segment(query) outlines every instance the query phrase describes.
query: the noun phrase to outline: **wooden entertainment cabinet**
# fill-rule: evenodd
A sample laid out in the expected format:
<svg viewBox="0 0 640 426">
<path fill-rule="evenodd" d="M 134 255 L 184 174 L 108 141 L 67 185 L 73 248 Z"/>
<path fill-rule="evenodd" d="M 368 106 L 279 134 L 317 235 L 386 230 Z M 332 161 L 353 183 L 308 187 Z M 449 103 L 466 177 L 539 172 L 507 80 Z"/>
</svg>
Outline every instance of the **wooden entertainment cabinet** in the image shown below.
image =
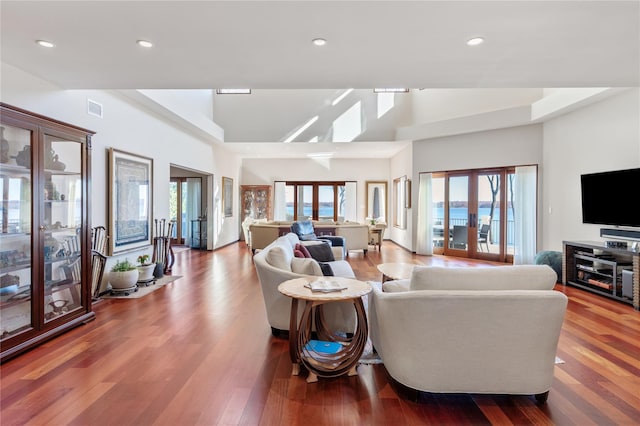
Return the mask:
<svg viewBox="0 0 640 426">
<path fill-rule="evenodd" d="M 634 309 L 640 310 L 640 252 L 636 250 L 607 247 L 605 243 L 586 241 L 577 242 L 563 241 L 562 273 L 563 271 L 563 285 L 569 285 L 589 291 L 626 303 L 633 305 Z M 626 284 L 630 273 L 632 282 L 631 289 L 627 286 L 623 287 L 623 275 Z"/>
</svg>

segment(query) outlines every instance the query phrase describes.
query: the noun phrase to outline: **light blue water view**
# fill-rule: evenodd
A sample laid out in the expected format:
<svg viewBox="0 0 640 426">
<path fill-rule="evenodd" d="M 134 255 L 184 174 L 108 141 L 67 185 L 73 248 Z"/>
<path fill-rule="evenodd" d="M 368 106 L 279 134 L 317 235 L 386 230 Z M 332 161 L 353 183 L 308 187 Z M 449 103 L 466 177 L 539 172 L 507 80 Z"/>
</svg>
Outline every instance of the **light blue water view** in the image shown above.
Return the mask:
<svg viewBox="0 0 640 426">
<path fill-rule="evenodd" d="M 450 224 L 466 225 L 468 220 L 468 210 L 465 208 L 450 208 Z M 496 225 L 500 214 L 500 209 L 496 208 L 494 211 L 494 219 L 492 225 L 491 239 L 493 243 L 499 241 L 499 231 L 500 227 Z M 333 217 L 333 208 L 321 205 L 319 209 L 319 217 Z M 444 218 L 444 208 L 442 207 L 433 209 L 435 220 L 440 220 L 441 222 Z M 507 209 L 507 226 L 511 231 L 513 228 L 513 213 L 512 209 Z M 478 220 L 483 216 L 489 216 L 490 212 L 490 208 L 478 208 Z M 287 205 L 287 213 L 288 217 L 293 218 L 293 205 Z M 311 216 L 311 206 L 310 206 L 304 210 Z M 508 232 L 509 239 L 512 238 L 513 232 Z M 512 245 L 514 241 L 507 241 L 507 245 Z"/>
<path fill-rule="evenodd" d="M 466 220 L 468 216 L 467 209 L 465 208 L 450 208 L 450 219 L 458 223 L 463 223 L 460 221 Z M 321 205 L 319 209 L 319 216 L 322 217 L 333 216 L 333 208 L 329 206 L 323 206 Z M 441 208 L 434 208 L 434 218 L 444 219 L 444 208 L 440 207 Z M 478 208 L 478 218 L 490 215 L 490 208 Z M 292 204 L 287 206 L 287 216 L 293 217 L 294 209 Z M 511 209 L 508 209 L 507 214 L 509 223 L 513 221 L 513 213 Z M 494 211 L 494 220 L 499 217 L 500 211 L 497 207 Z M 309 207 L 304 209 L 311 215 L 311 207 L 309 204 Z"/>
</svg>

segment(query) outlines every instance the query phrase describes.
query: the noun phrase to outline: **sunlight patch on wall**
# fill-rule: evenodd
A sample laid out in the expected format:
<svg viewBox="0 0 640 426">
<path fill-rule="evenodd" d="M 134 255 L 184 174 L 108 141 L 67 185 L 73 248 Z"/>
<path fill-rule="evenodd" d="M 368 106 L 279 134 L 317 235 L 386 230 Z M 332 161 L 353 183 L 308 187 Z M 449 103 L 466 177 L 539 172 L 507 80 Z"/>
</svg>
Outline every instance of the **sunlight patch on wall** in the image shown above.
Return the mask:
<svg viewBox="0 0 640 426">
<path fill-rule="evenodd" d="M 351 88 L 346 90 L 332 102 L 332 106 L 335 106 L 354 90 L 355 89 Z"/>
<path fill-rule="evenodd" d="M 395 93 L 377 93 L 377 118 L 381 118 L 385 114 L 394 107 L 394 99 Z"/>
<path fill-rule="evenodd" d="M 309 120 L 283 141 L 285 143 L 289 143 L 291 142 L 297 137 L 301 134 L 320 118 L 316 115 Z"/>
<path fill-rule="evenodd" d="M 333 127 L 332 142 L 350 142 L 362 133 L 361 102 L 362 101 L 358 101 L 333 122 Z"/>
</svg>

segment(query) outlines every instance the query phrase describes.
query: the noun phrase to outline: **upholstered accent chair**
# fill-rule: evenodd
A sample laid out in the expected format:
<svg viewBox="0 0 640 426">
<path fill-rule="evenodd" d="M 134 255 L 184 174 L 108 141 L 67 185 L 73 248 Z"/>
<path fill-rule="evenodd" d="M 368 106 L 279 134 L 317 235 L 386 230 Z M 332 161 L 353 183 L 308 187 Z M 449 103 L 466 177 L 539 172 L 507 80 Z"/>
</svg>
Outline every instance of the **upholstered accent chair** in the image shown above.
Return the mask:
<svg viewBox="0 0 640 426">
<path fill-rule="evenodd" d="M 329 235 L 325 235 L 317 236 L 313 224 L 309 219 L 304 221 L 297 221 L 292 223 L 291 227 L 291 231 L 296 234 L 301 241 L 320 240 L 325 240 L 329 242 L 332 247 L 342 247 L 344 252 L 345 242 L 345 238 L 341 236 Z M 344 255 L 340 257 L 344 257 Z"/>
<path fill-rule="evenodd" d="M 311 276 L 324 276 L 324 270 L 314 258 L 306 258 L 295 257 L 296 246 L 302 243 L 295 234 L 291 233 L 278 238 L 263 249 L 257 252 L 253 258 L 254 263 L 260 283 L 268 320 L 273 336 L 281 336 L 289 329 L 291 305 L 291 299 L 278 291 L 278 285 L 287 280 Z M 356 318 L 351 302 L 328 303 L 324 310 L 325 318 L 330 329 L 351 333 L 355 330 Z M 349 278 L 355 278 L 355 274 L 347 260 L 336 260 L 325 263 L 330 267 L 333 276 Z M 318 241 L 311 245 L 325 246 L 326 242 Z M 299 319 L 303 312 L 299 309 L 298 313 Z"/>
</svg>

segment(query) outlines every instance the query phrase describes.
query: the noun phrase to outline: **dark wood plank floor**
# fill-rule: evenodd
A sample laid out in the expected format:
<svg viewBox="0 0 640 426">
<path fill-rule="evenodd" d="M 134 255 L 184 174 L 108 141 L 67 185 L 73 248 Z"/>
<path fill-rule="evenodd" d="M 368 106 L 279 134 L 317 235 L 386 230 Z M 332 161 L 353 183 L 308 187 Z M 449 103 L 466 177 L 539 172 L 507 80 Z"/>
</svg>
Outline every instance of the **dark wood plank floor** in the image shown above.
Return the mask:
<svg viewBox="0 0 640 426">
<path fill-rule="evenodd" d="M 291 376 L 287 340 L 271 337 L 260 288 L 249 251 L 242 242 L 211 252 L 189 250 L 178 253 L 173 273 L 183 277 L 141 299 L 107 299 L 95 305 L 97 319 L 1 365 L 1 425 L 61 425 L 419 425 L 549 424 L 564 425 L 634 425 L 640 423 L 640 314 L 629 306 L 572 288 L 556 287 L 568 295 L 570 301 L 557 355 L 566 363 L 556 365 L 555 378 L 547 405 L 539 405 L 529 396 L 437 394 L 417 393 L 397 385 L 388 376 L 383 365 L 360 365 L 358 376 L 319 380 L 316 384 L 306 384 L 304 377 Z M 359 279 L 380 280 L 376 265 L 383 262 L 410 262 L 421 264 L 483 266 L 480 262 L 454 258 L 416 256 L 386 241 L 381 252 L 372 251 L 366 256 L 353 252 L 349 259 Z"/>
</svg>

